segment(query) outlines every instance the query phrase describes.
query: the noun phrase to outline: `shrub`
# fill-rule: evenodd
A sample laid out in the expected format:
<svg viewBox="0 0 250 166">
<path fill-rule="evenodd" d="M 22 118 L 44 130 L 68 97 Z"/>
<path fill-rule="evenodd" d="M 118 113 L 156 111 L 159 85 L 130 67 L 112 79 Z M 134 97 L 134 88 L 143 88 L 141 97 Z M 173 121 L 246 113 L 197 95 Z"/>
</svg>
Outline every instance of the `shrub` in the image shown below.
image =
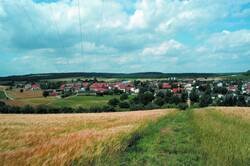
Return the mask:
<svg viewBox="0 0 250 166">
<path fill-rule="evenodd" d="M 42 106 L 38 106 L 34 111 L 37 113 L 41 114 L 50 113 L 51 112 L 49 107 L 48 106 L 40 105 Z"/>
<path fill-rule="evenodd" d="M 164 99 L 160 97 L 157 97 L 154 101 L 155 104 L 159 106 L 160 106 L 164 105 Z"/>
<path fill-rule="evenodd" d="M 74 111 L 77 113 L 85 113 L 89 112 L 89 110 L 85 108 L 81 107 L 79 107 Z"/>
<path fill-rule="evenodd" d="M 153 103 L 150 103 L 146 105 L 145 108 L 147 110 L 157 109 L 161 108 L 157 105 Z"/>
<path fill-rule="evenodd" d="M 175 104 L 165 104 L 161 107 L 164 108 L 177 108 L 177 105 Z"/>
<path fill-rule="evenodd" d="M 34 113 L 35 111 L 33 107 L 29 105 L 28 105 L 24 107 L 22 107 L 20 111 L 22 112 L 20 113 L 24 113 L 25 115 L 25 113 L 29 114 L 30 113 Z"/>
<path fill-rule="evenodd" d="M 121 101 L 129 99 L 128 98 L 128 94 L 124 93 L 120 96 L 120 99 Z"/>
<path fill-rule="evenodd" d="M 120 102 L 119 105 L 120 108 L 130 108 L 130 106 L 128 102 Z"/>
<path fill-rule="evenodd" d="M 131 111 L 142 110 L 144 109 L 144 105 L 142 104 L 132 104 L 131 103 L 130 108 Z"/>
<path fill-rule="evenodd" d="M 120 101 L 116 98 L 112 98 L 114 99 L 110 99 L 108 102 L 109 105 L 113 106 L 117 106 L 118 105 Z"/>
<path fill-rule="evenodd" d="M 212 102 L 211 96 L 207 94 L 203 95 L 200 99 L 199 104 L 200 107 L 205 107 L 209 106 Z"/>
<path fill-rule="evenodd" d="M 102 108 L 97 106 L 93 107 L 91 107 L 89 108 L 89 112 L 94 113 L 102 112 Z"/>
<path fill-rule="evenodd" d="M 116 112 L 117 110 L 113 107 L 108 105 L 105 105 L 104 107 L 103 105 L 102 112 Z"/>
<path fill-rule="evenodd" d="M 49 96 L 49 92 L 47 91 L 43 91 L 43 97 L 48 97 Z"/>
<path fill-rule="evenodd" d="M 187 103 L 179 103 L 178 106 L 179 109 L 182 110 L 186 110 L 188 107 Z"/>
</svg>

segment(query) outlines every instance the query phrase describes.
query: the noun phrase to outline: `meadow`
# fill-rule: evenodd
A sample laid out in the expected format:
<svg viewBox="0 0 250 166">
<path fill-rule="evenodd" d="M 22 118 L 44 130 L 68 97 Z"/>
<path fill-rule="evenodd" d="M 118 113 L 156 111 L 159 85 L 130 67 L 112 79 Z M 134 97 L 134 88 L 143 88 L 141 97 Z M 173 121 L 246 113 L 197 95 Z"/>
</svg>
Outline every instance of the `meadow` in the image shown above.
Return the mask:
<svg viewBox="0 0 250 166">
<path fill-rule="evenodd" d="M 228 107 L 210 107 L 208 108 L 202 108 L 185 111 L 171 110 L 162 110 L 148 111 L 89 114 L 79 114 L 37 115 L 0 115 L 0 165 L 98 165 L 150 165 L 148 166 L 171 165 L 175 166 L 182 165 L 203 165 L 207 166 L 214 165 L 226 166 L 243 165 L 250 165 L 250 108 Z"/>
<path fill-rule="evenodd" d="M 73 96 L 63 99 L 54 100 L 47 105 L 58 107 L 72 107 L 74 108 L 79 107 L 90 108 L 88 107 L 100 106 L 107 105 L 108 101 L 113 98 L 119 98 L 119 95 L 115 95 L 117 96 Z"/>
<path fill-rule="evenodd" d="M 6 97 L 4 91 L 0 91 L 0 99 L 6 99 Z"/>
<path fill-rule="evenodd" d="M 39 91 L 25 91 L 21 93 L 20 90 L 16 89 L 14 90 L 9 90 L 7 91 L 8 95 L 12 97 L 15 100 L 10 101 L 6 101 L 6 103 L 10 105 L 21 106 L 30 105 L 32 106 L 47 105 L 55 107 L 70 107 L 75 108 L 80 107 L 87 108 L 106 105 L 110 99 L 115 98 L 119 98 L 120 96 L 119 95 L 101 96 L 71 96 L 66 98 L 50 97 L 46 97 L 46 98 L 42 96 L 42 92 L 38 90 Z M 0 90 L 0 94 L 1 96 L 1 92 Z M 6 95 L 2 94 L 4 95 L 3 97 Z"/>
</svg>

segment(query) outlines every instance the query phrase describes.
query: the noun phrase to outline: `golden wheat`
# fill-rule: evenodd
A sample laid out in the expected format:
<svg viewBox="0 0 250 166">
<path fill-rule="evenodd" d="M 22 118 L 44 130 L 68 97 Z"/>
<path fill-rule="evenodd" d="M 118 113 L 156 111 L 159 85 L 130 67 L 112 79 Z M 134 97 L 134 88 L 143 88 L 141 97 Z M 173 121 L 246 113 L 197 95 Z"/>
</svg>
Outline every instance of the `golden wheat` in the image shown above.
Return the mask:
<svg viewBox="0 0 250 166">
<path fill-rule="evenodd" d="M 123 135 L 127 135 L 135 131 L 138 127 L 151 120 L 154 120 L 173 111 L 160 110 L 155 111 L 122 112 L 118 113 L 103 113 L 97 114 L 93 113 L 83 114 L 32 115 L 0 115 L 0 165 L 68 165 L 73 161 L 83 157 L 88 162 L 94 159 L 94 157 L 103 152 L 103 145 L 108 144 L 114 149 L 119 148 L 119 141 L 116 139 Z"/>
</svg>

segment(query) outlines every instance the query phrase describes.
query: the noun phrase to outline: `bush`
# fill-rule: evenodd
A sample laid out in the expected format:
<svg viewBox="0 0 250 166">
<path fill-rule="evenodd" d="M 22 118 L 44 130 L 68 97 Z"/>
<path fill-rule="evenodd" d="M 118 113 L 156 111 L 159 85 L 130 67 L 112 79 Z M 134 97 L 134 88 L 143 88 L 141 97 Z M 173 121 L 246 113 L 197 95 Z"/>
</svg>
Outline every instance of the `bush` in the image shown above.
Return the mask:
<svg viewBox="0 0 250 166">
<path fill-rule="evenodd" d="M 43 91 L 43 97 L 48 97 L 49 96 L 49 92 L 47 91 Z"/>
<path fill-rule="evenodd" d="M 130 108 L 131 111 L 142 110 L 144 109 L 144 105 L 142 104 L 132 104 L 131 103 Z"/>
<path fill-rule="evenodd" d="M 109 105 L 113 106 L 117 106 L 118 105 L 120 101 L 116 98 L 112 98 L 114 99 L 110 99 L 108 102 Z"/>
<path fill-rule="evenodd" d="M 119 105 L 120 108 L 130 108 L 130 106 L 128 102 L 120 102 Z"/>
<path fill-rule="evenodd" d="M 103 105 L 102 112 L 116 112 L 117 110 L 113 107 L 108 105 L 105 105 L 104 107 Z"/>
<path fill-rule="evenodd" d="M 160 106 L 164 105 L 164 99 L 160 97 L 157 97 L 154 101 L 155 104 L 159 106 Z"/>
<path fill-rule="evenodd" d="M 204 94 L 206 95 L 203 95 L 200 99 L 199 106 L 201 107 L 205 107 L 209 106 L 212 102 L 212 99 L 210 95 Z"/>
<path fill-rule="evenodd" d="M 124 93 L 120 96 L 120 99 L 121 101 L 129 99 L 128 98 L 128 94 Z"/>
<path fill-rule="evenodd" d="M 147 110 L 157 109 L 161 108 L 157 105 L 153 103 L 151 103 L 147 104 L 144 108 Z"/>
<path fill-rule="evenodd" d="M 89 112 L 89 110 L 85 108 L 81 107 L 78 107 L 75 112 L 76 113 L 85 113 Z"/>
<path fill-rule="evenodd" d="M 188 107 L 187 103 L 179 103 L 178 106 L 179 109 L 182 110 L 186 110 Z"/>
<path fill-rule="evenodd" d="M 164 108 L 177 108 L 177 105 L 175 104 L 165 104 L 161 107 Z"/>
<path fill-rule="evenodd" d="M 35 111 L 33 107 L 29 105 L 26 106 L 21 108 L 20 112 L 21 110 L 21 114 L 22 113 L 26 114 L 27 112 L 27 114 L 32 113 L 36 112 Z"/>
</svg>

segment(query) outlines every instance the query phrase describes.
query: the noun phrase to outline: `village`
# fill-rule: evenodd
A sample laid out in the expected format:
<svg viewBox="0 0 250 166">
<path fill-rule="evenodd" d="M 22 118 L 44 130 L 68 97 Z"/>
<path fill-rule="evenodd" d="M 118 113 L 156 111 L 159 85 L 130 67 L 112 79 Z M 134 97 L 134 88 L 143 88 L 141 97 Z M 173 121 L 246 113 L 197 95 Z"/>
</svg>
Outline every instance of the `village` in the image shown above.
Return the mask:
<svg viewBox="0 0 250 166">
<path fill-rule="evenodd" d="M 179 79 L 175 78 L 160 79 L 158 80 L 133 80 L 111 81 L 98 81 L 96 78 L 83 80 L 79 79 L 73 79 L 69 81 L 63 81 L 53 82 L 49 81 L 29 82 L 14 82 L 10 89 L 19 89 L 21 93 L 27 91 L 43 91 L 43 97 L 49 97 L 66 98 L 72 96 L 112 96 L 125 94 L 133 96 L 137 96 L 142 95 L 147 92 L 150 92 L 152 96 L 152 100 L 144 104 L 154 104 L 160 106 L 171 103 L 176 105 L 180 103 L 187 103 L 188 105 L 201 102 L 202 96 L 206 96 L 207 103 L 204 105 L 220 105 L 231 106 L 235 105 L 242 106 L 247 106 L 250 102 L 250 82 L 241 80 L 217 80 L 195 79 Z M 169 92 L 174 99 L 167 101 L 166 96 Z"/>
</svg>

